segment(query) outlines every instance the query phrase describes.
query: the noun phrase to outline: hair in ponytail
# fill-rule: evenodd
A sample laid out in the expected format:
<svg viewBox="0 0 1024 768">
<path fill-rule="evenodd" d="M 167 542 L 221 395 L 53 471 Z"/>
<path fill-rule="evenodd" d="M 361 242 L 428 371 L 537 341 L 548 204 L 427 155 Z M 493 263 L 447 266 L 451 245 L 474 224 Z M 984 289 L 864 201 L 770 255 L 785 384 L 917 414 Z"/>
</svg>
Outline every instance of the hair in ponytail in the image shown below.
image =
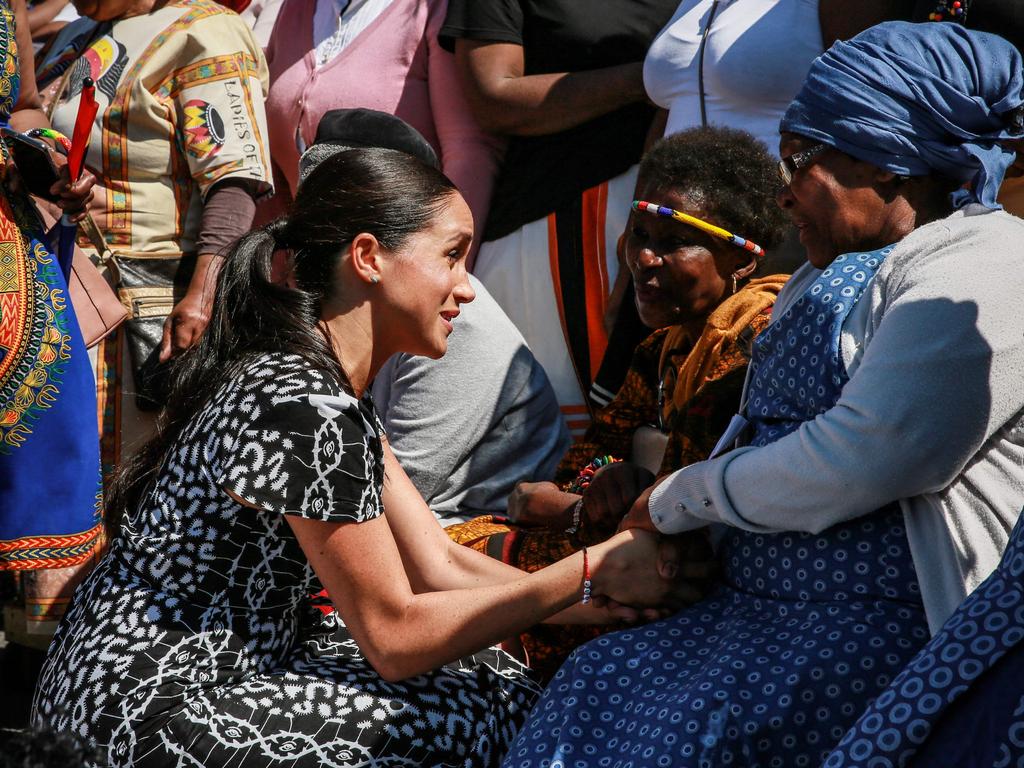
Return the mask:
<svg viewBox="0 0 1024 768">
<path fill-rule="evenodd" d="M 125 511 L 137 505 L 185 426 L 254 353 L 283 352 L 300 356 L 309 366 L 335 378 L 344 389 L 352 391 L 339 359 L 319 328 L 323 303 L 336 289 L 337 265 L 345 247 L 360 233 L 372 233 L 386 250 L 399 251 L 411 235 L 426 228 L 458 189 L 446 176 L 410 155 L 387 149 L 352 149 L 327 157 L 303 182 L 287 216 L 242 236 L 228 253 L 219 274 L 210 322 L 198 343 L 175 360 L 166 407 L 158 417 L 156 434 L 140 450 L 120 465 L 106 497 L 106 525 L 113 536 Z M 291 251 L 294 288 L 272 280 L 273 254 L 282 248 Z"/>
</svg>

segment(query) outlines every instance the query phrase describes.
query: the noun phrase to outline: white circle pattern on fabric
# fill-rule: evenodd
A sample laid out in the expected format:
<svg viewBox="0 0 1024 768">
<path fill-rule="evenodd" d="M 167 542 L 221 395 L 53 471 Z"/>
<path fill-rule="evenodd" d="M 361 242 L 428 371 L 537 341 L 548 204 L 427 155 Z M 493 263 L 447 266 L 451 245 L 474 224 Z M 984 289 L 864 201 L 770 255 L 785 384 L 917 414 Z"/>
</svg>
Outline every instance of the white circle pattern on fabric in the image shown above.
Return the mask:
<svg viewBox="0 0 1024 768">
<path fill-rule="evenodd" d="M 1018 519 L 1000 563 L 996 570 L 971 593 L 939 631 L 863 714 L 824 763 L 824 768 L 851 768 L 869 765 L 873 768 L 901 768 L 911 762 L 931 734 L 940 717 L 970 691 L 971 683 L 1011 652 L 1020 652 L 1024 629 L 1024 519 Z M 997 750 L 999 757 L 995 765 L 1001 768 L 1024 768 L 1024 700 L 1022 696 L 1009 731 Z M 1005 684 L 1021 688 L 1021 680 L 1006 680 Z M 975 735 L 965 733 L 962 738 L 969 742 Z"/>
</svg>

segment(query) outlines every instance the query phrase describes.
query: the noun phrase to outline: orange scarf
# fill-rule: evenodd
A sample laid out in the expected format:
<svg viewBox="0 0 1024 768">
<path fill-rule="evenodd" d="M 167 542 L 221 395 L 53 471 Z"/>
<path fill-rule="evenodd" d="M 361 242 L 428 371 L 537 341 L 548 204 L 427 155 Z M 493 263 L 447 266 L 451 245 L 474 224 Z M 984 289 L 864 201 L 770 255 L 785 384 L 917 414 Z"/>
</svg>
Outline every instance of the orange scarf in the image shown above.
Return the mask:
<svg viewBox="0 0 1024 768">
<path fill-rule="evenodd" d="M 728 344 L 736 344 L 748 329 L 755 317 L 772 307 L 783 284 L 789 279 L 789 275 L 777 274 L 751 280 L 738 291 L 726 299 L 710 314 L 698 333 L 693 326 L 675 326 L 669 329 L 665 339 L 659 364 L 660 400 L 662 423 L 670 427 L 674 422 L 676 416 L 707 382 L 727 373 L 735 367 L 732 363 L 719 371 L 723 350 Z M 685 354 L 685 359 L 681 366 L 675 361 Z"/>
</svg>

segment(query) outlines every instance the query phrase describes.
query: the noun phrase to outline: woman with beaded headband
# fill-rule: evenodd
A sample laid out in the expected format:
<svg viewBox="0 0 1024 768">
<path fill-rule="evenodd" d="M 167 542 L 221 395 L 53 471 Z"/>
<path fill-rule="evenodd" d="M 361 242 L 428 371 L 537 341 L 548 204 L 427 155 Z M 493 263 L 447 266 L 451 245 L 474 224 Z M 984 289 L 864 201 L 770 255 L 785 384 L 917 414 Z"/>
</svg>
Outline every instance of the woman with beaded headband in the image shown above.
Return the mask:
<svg viewBox="0 0 1024 768">
<path fill-rule="evenodd" d="M 631 503 L 655 478 L 706 457 L 730 421 L 741 392 L 752 339 L 767 326 L 771 307 L 787 276 L 761 273 L 761 255 L 780 242 L 786 219 L 773 201 L 778 175 L 769 149 L 746 132 L 714 126 L 683 131 L 658 141 L 641 161 L 633 206 L 622 239 L 625 265 L 639 288 L 635 300 L 639 317 L 655 332 L 636 349 L 621 389 L 612 401 L 597 412 L 586 434 L 561 459 L 554 482 L 520 482 L 509 499 L 509 521 L 486 516 L 446 529 L 454 539 L 517 567 L 533 570 L 612 534 Z M 542 625 L 521 637 L 533 668 L 550 677 L 574 647 L 600 633 L 598 628 Z M 686 537 L 672 560 L 686 560 L 696 599 L 702 594 L 697 559 L 708 559 L 704 535 Z"/>
</svg>

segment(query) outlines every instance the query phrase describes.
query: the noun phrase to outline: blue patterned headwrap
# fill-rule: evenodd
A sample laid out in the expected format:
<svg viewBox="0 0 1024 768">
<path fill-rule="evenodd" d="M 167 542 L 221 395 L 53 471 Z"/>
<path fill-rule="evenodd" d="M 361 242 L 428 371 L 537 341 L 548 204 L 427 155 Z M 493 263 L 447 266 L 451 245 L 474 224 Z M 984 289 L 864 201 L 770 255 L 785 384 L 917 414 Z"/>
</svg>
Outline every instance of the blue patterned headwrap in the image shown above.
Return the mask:
<svg viewBox="0 0 1024 768">
<path fill-rule="evenodd" d="M 860 160 L 900 175 L 917 176 L 934 172 L 962 182 L 971 181 L 971 190 L 954 193 L 953 202 L 958 208 L 974 201 L 998 210 L 996 196 L 1005 172 L 1014 161 L 1014 152 L 999 145 L 996 140 L 1018 137 L 1024 132 L 1024 62 L 1014 45 L 995 35 L 968 30 L 957 24 L 888 22 L 866 30 L 849 41 L 838 42 L 813 62 L 803 87 L 782 118 L 780 129 L 825 143 Z"/>
</svg>

